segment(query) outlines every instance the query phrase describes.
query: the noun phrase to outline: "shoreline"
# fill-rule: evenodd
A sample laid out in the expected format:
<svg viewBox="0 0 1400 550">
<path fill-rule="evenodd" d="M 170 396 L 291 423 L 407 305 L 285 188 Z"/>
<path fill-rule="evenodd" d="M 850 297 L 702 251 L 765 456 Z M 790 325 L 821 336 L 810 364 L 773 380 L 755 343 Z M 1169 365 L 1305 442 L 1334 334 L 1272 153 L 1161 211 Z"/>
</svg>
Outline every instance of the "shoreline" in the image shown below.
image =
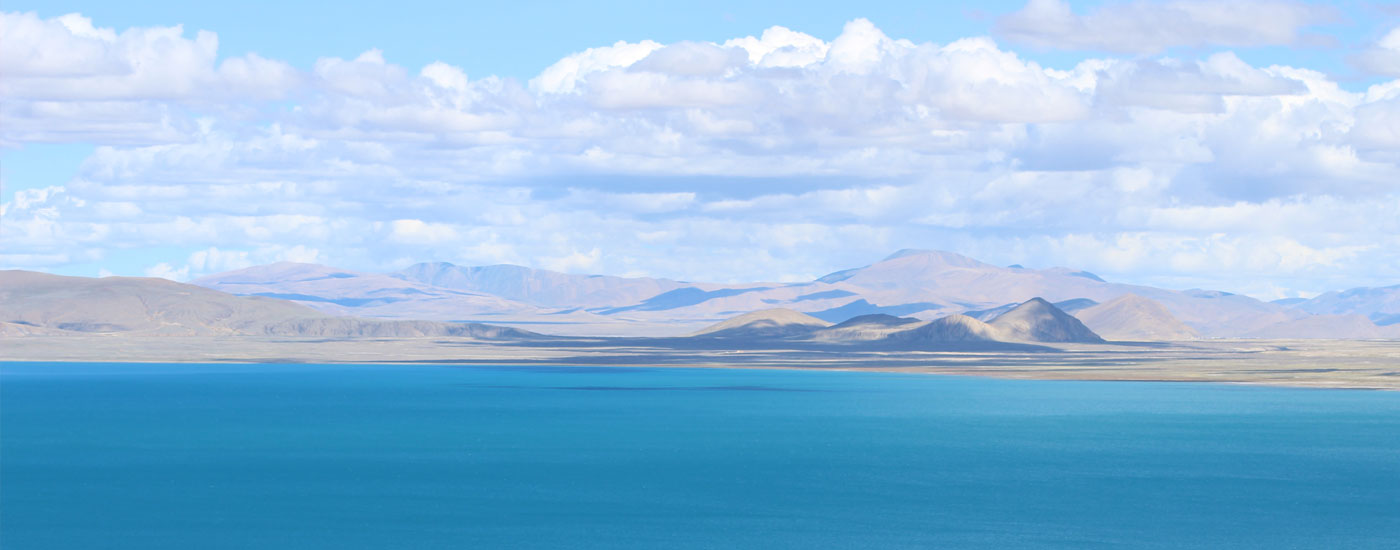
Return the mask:
<svg viewBox="0 0 1400 550">
<path fill-rule="evenodd" d="M 1290 387 L 1400 391 L 1400 340 L 1210 340 L 1161 343 L 1049 344 L 1041 351 L 972 349 L 928 350 L 900 350 L 770 344 L 739 349 L 712 345 L 707 348 L 666 340 L 629 339 L 576 341 L 498 342 L 452 338 L 351 339 L 344 340 L 232 337 L 59 336 L 0 339 L 0 362 L 82 362 L 153 363 L 457 365 L 595 367 L 766 369 L 934 374 L 1030 380 L 1193 382 Z"/>
</svg>

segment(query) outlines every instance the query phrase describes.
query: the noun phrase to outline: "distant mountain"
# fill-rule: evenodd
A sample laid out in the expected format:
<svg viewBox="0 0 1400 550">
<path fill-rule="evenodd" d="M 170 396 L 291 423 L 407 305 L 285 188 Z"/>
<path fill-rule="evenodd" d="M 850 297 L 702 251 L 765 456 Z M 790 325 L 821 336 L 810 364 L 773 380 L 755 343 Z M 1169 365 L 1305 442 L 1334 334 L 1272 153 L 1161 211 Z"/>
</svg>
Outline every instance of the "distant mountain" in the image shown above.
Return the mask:
<svg viewBox="0 0 1400 550">
<path fill-rule="evenodd" d="M 1102 338 L 1087 327 L 1078 319 L 1062 311 L 1044 299 L 1036 297 L 1029 300 L 993 320 L 989 325 L 1014 341 L 1037 342 L 1066 342 L 1089 343 L 1103 342 Z"/>
<path fill-rule="evenodd" d="M 831 342 L 852 342 L 875 341 L 886 339 L 897 333 L 905 332 L 916 326 L 927 323 L 917 318 L 898 317 L 884 314 L 868 314 L 854 317 L 835 325 L 817 331 L 812 335 L 815 340 Z"/>
<path fill-rule="evenodd" d="M 901 333 L 892 335 L 893 340 L 903 342 L 932 343 L 1002 342 L 1012 339 L 999 329 L 976 319 L 958 314 L 953 314 L 923 324 Z"/>
<path fill-rule="evenodd" d="M 221 273 L 197 279 L 192 284 L 237 295 L 270 297 L 296 302 L 329 314 L 389 318 L 450 320 L 542 313 L 538 307 L 487 294 L 453 290 L 406 280 L 388 275 L 356 272 L 312 264 L 282 262 Z"/>
<path fill-rule="evenodd" d="M 430 337 L 461 337 L 488 340 L 516 340 L 537 338 L 543 335 L 518 329 L 477 323 L 456 323 L 403 320 L 374 320 L 340 317 L 327 317 L 311 319 L 300 319 L 270 324 L 263 329 L 263 335 L 274 336 L 331 338 L 407 338 Z"/>
<path fill-rule="evenodd" d="M 1108 283 L 1088 272 L 1064 268 L 1053 268 L 1041 270 L 995 266 L 948 252 L 916 250 L 903 250 L 869 266 L 841 271 L 824 277 L 817 281 L 837 282 L 862 289 L 859 294 L 871 303 L 887 306 L 915 303 L 937 304 L 915 316 L 931 318 L 954 312 L 962 313 L 987 311 L 1039 297 L 1051 302 L 1066 302 L 1078 299 L 1104 302 L 1126 294 L 1136 294 L 1161 303 L 1179 319 L 1203 333 L 1214 336 L 1237 336 L 1249 330 L 1298 318 L 1306 314 L 1247 297 L 1223 292 L 1194 290 L 1176 291 L 1141 286 Z"/>
<path fill-rule="evenodd" d="M 831 325 L 817 318 L 787 309 L 767 309 L 746 314 L 721 322 L 696 332 L 691 336 L 698 337 L 738 339 L 770 339 L 808 337 L 816 330 Z"/>
<path fill-rule="evenodd" d="M 1357 314 L 1345 315 L 1317 315 L 1264 327 L 1247 333 L 1246 337 L 1261 338 L 1400 338 L 1400 325 L 1378 326 L 1365 316 Z"/>
<path fill-rule="evenodd" d="M 960 313 L 987 323 L 1033 298 L 1042 298 L 1070 314 L 1132 294 L 1157 304 L 1167 312 L 1142 310 L 1113 317 L 1098 310 L 1094 327 L 1115 338 L 1184 337 L 1193 331 L 1203 338 L 1245 336 L 1311 316 L 1316 312 L 1360 313 L 1383 325 L 1400 322 L 1400 310 L 1391 306 L 1395 288 L 1359 289 L 1295 304 L 1271 303 L 1225 292 L 1193 289 L 1180 291 L 1108 282 L 1089 272 L 1068 268 L 1033 269 L 996 266 L 950 252 L 908 249 L 867 266 L 838 271 L 809 282 L 727 284 L 570 274 L 505 265 L 466 267 L 443 263 L 422 263 L 392 274 L 367 274 L 303 264 L 277 264 L 202 278 L 195 283 L 241 295 L 260 295 L 290 299 L 328 313 L 378 318 L 477 321 L 525 327 L 558 334 L 585 335 L 681 335 L 745 313 L 777 308 L 797 311 L 833 324 L 864 315 L 884 315 L 929 321 Z"/>
<path fill-rule="evenodd" d="M 1199 333 L 1175 317 L 1162 304 L 1133 294 L 1126 294 L 1113 300 L 1077 311 L 1073 314 L 1092 330 L 1101 336 L 1113 340 L 1138 341 L 1158 341 L 1187 340 L 1199 338 Z"/>
<path fill-rule="evenodd" d="M 832 326 L 819 319 L 787 309 L 769 309 L 738 316 L 698 332 L 692 336 L 752 340 L 781 340 L 855 344 L 886 343 L 925 344 L 987 342 L 1016 343 L 1039 342 L 1070 342 L 1093 343 L 1104 341 L 1076 319 L 1043 300 L 1036 298 L 1019 305 L 989 324 L 967 316 L 956 314 L 929 321 L 878 314 L 859 316 Z"/>
<path fill-rule="evenodd" d="M 973 310 L 964 312 L 963 314 L 978 320 L 986 322 L 991 320 L 1017 307 L 1022 304 L 1017 302 L 1013 302 L 994 308 L 982 310 Z M 1053 303 L 1057 308 L 1067 313 L 1072 313 L 1097 305 L 1096 301 L 1086 298 L 1078 298 Z"/>
<path fill-rule="evenodd" d="M 289 301 L 265 297 L 243 297 L 192 285 L 156 278 L 109 277 L 105 278 L 69 277 L 23 271 L 0 271 L 0 336 L 87 334 L 112 334 L 158 336 L 220 336 L 353 337 L 437 337 L 450 336 L 489 339 L 529 338 L 537 335 L 517 329 L 476 324 L 411 321 L 389 321 L 334 317 Z"/>
<path fill-rule="evenodd" d="M 134 333 L 152 335 L 212 335 L 261 334 L 267 325 L 295 320 L 324 317 L 320 312 L 282 300 L 238 297 L 224 293 L 158 278 L 109 277 L 105 278 L 71 277 L 24 271 L 0 271 L 0 321 L 12 325 L 6 332 L 14 334 L 113 333 Z"/>
<path fill-rule="evenodd" d="M 1290 308 L 1316 315 L 1344 315 L 1355 314 L 1364 316 L 1377 325 L 1384 326 L 1400 324 L 1400 285 L 1385 287 L 1364 287 L 1341 291 L 1327 292 L 1310 299 L 1289 304 Z"/>
<path fill-rule="evenodd" d="M 644 300 L 670 291 L 690 286 L 686 283 L 664 279 L 619 277 L 598 275 L 576 275 L 512 265 L 500 265 L 465 267 L 442 262 L 416 264 L 391 275 L 399 278 L 426 284 L 439 288 L 491 295 L 540 307 L 557 308 L 614 308 L 640 303 Z"/>
</svg>

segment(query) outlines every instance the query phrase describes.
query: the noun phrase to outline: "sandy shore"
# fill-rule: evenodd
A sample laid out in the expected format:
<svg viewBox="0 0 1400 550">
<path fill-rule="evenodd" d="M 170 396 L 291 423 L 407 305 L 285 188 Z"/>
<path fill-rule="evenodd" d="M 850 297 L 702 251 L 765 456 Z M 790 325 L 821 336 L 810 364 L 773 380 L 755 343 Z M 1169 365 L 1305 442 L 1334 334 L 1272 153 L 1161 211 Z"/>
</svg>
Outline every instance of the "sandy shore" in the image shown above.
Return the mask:
<svg viewBox="0 0 1400 550">
<path fill-rule="evenodd" d="M 64 336 L 0 338 L 0 361 L 163 362 L 450 363 L 508 365 L 554 365 L 832 369 L 968 375 L 1026 379 L 1176 381 L 1255 384 L 1283 386 L 1400 390 L 1400 341 L 1306 340 L 1214 340 L 1165 343 L 1059 344 L 1003 350 L 969 349 L 943 351 L 873 350 L 850 346 L 745 345 L 742 350 L 725 343 L 702 344 L 682 339 L 588 339 L 498 343 L 461 339 L 361 339 L 345 340 L 231 337 Z"/>
</svg>

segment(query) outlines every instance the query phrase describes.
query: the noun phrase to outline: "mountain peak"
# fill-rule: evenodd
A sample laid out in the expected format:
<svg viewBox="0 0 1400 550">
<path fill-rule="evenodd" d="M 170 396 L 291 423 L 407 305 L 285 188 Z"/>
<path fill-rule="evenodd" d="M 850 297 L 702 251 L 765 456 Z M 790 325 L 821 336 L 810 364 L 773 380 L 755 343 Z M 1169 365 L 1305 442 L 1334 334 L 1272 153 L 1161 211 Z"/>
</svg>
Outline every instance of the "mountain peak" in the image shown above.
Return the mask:
<svg viewBox="0 0 1400 550">
<path fill-rule="evenodd" d="M 733 338 L 780 338 L 808 334 L 814 330 L 830 326 L 829 323 L 815 317 L 784 308 L 775 308 L 756 311 L 729 319 L 696 332 L 691 336 L 703 336 Z"/>
<path fill-rule="evenodd" d="M 959 314 L 952 314 L 927 323 L 894 336 L 899 340 L 917 342 L 941 342 L 945 343 L 954 342 L 996 342 L 1002 340 L 1001 331 L 995 327 L 970 317 Z"/>
<path fill-rule="evenodd" d="M 920 322 L 919 319 L 903 317 L 879 313 L 875 314 L 869 314 L 853 317 L 830 328 L 843 328 L 866 325 L 885 326 L 897 326 Z"/>
<path fill-rule="evenodd" d="M 911 257 L 925 257 L 954 265 L 982 265 L 984 263 L 971 258 L 957 253 L 946 251 L 926 249 L 902 249 L 882 259 L 881 262 L 886 262 Z"/>
<path fill-rule="evenodd" d="M 917 249 L 902 249 L 869 266 L 838 271 L 819 278 L 816 282 L 833 283 L 847 280 L 865 273 L 907 270 L 922 273 L 949 271 L 949 268 L 984 268 L 998 270 L 1004 269 L 953 252 Z"/>
<path fill-rule="evenodd" d="M 1103 340 L 1078 319 L 1064 312 L 1049 302 L 1039 297 L 1034 297 L 993 320 L 990 325 L 1004 331 L 1015 340 L 1045 342 L 1102 342 Z"/>
</svg>

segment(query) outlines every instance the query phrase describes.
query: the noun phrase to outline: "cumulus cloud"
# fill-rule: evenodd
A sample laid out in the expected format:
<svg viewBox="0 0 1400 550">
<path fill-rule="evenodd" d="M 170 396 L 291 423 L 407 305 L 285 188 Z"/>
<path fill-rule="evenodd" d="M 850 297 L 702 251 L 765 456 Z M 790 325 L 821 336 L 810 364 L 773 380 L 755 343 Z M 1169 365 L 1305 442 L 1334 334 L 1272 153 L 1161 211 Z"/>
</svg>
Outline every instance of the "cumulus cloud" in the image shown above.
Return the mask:
<svg viewBox="0 0 1400 550">
<path fill-rule="evenodd" d="M 1149 107 L 1193 113 L 1216 113 L 1225 111 L 1225 100 L 1231 96 L 1287 96 L 1304 94 L 1308 89 L 1303 82 L 1250 66 L 1230 52 L 1213 54 L 1202 61 L 1162 60 L 1142 60 L 1114 64 L 1106 68 L 1097 86 L 1097 99 L 1104 104 Z"/>
<path fill-rule="evenodd" d="M 1373 74 L 1391 77 L 1400 77 L 1400 26 L 1392 29 L 1378 41 L 1367 48 L 1355 58 L 1356 64 L 1365 70 Z"/>
<path fill-rule="evenodd" d="M 1075 50 L 1092 50 L 1136 54 L 1152 54 L 1177 46 L 1249 46 L 1290 45 L 1300 42 L 1304 36 L 1302 28 L 1333 19 L 1331 10 L 1287 0 L 1248 0 L 1225 2 L 1202 0 L 1176 0 L 1161 2 L 1110 3 L 1084 15 L 1074 13 L 1066 0 L 1031 0 L 1020 10 L 999 18 L 996 23 L 998 34 L 1014 41 L 1044 47 Z"/>
<path fill-rule="evenodd" d="M 94 27 L 91 20 L 76 13 L 45 20 L 32 13 L 0 14 L 0 35 L 6 36 L 6 46 L 0 56 L 0 72 L 7 76 L 0 84 L 0 94 L 13 99 L 74 100 L 167 100 L 235 94 L 240 98 L 255 94 L 274 99 L 293 85 L 298 75 L 289 65 L 250 54 L 217 62 L 218 37 L 213 32 L 199 31 L 193 39 L 185 38 L 182 26 L 133 28 L 119 34 L 111 29 Z"/>
<path fill-rule="evenodd" d="M 188 39 L 182 26 L 134 28 L 122 32 L 94 26 L 91 20 L 76 13 L 44 20 L 32 13 L 0 13 L 0 36 L 5 36 L 5 47 L 0 50 L 0 95 L 6 99 L 0 110 L 0 145 L 33 142 L 57 142 L 84 140 L 108 143 L 160 143 L 181 140 L 199 126 L 189 109 L 200 108 L 236 110 L 240 101 L 280 99 L 299 84 L 301 75 L 288 64 L 251 54 L 217 60 L 218 38 L 213 32 L 200 31 Z"/>
<path fill-rule="evenodd" d="M 177 266 L 169 262 L 159 262 L 143 270 L 144 276 L 164 278 L 177 281 L 187 281 L 207 275 L 269 263 L 280 262 L 314 263 L 321 259 L 319 250 L 302 245 L 288 246 L 262 246 L 252 250 L 230 250 L 212 247 L 192 252 L 182 264 Z M 109 276 L 112 274 L 104 269 L 99 276 Z"/>
<path fill-rule="evenodd" d="M 1226 51 L 1185 58 L 1094 58 L 1066 68 L 1046 68 L 983 36 L 932 45 L 890 37 L 868 20 L 853 20 L 830 42 L 782 26 L 721 42 L 618 43 L 567 55 L 529 81 L 474 75 L 442 61 L 417 68 L 398 66 L 373 49 L 349 59 L 325 57 L 303 70 L 250 55 L 218 59 L 216 37 L 172 27 L 112 31 L 79 16 L 46 19 L 9 13 L 0 63 L 0 144 L 76 140 L 100 145 L 63 186 L 18 191 L 0 207 L 1 265 L 23 267 L 98 265 L 127 251 L 181 248 L 181 257 L 150 260 L 150 275 L 184 278 L 271 261 L 314 261 L 373 271 L 434 259 L 466 264 L 506 262 L 583 272 L 651 274 L 692 280 L 801 279 L 868 262 L 903 246 L 952 249 L 998 263 L 1069 264 L 1123 280 L 1276 292 L 1279 284 L 1293 292 L 1328 290 L 1319 280 L 1377 284 L 1400 278 L 1400 191 L 1399 80 L 1349 92 L 1328 75 L 1304 68 L 1252 65 Z M 1175 8 L 1207 22 L 1229 20 L 1194 3 L 1109 5 L 1079 20 Z M 114 82 L 106 96 L 79 83 Z M 43 63 L 14 53 L 41 51 Z M 133 66 L 164 59 L 165 67 Z"/>
</svg>

